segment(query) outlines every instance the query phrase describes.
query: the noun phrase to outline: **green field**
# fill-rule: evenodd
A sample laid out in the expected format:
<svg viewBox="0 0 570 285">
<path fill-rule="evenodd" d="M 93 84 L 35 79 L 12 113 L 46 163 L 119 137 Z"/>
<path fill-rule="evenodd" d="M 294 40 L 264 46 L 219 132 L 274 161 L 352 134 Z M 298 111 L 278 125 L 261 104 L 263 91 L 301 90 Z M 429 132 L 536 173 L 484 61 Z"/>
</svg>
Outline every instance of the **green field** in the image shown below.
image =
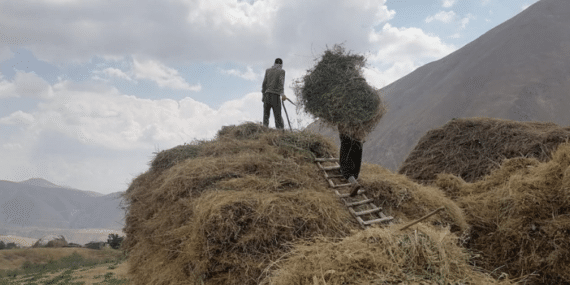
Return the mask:
<svg viewBox="0 0 570 285">
<path fill-rule="evenodd" d="M 33 285 L 56 284 L 129 284 L 127 277 L 127 260 L 121 251 L 111 249 L 95 250 L 83 248 L 30 248 L 26 249 L 0 250 L 0 285 L 25 284 Z"/>
</svg>

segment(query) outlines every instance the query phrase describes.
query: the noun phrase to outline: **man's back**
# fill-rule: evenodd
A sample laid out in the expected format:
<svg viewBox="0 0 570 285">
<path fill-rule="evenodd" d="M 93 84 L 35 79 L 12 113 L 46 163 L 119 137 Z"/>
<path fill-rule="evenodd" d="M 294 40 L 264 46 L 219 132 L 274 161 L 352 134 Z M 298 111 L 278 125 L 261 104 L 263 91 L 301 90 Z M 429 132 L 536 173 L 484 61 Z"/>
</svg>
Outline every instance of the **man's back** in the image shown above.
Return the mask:
<svg viewBox="0 0 570 285">
<path fill-rule="evenodd" d="M 284 93 L 284 87 L 285 71 L 279 67 L 274 66 L 266 70 L 262 88 L 262 94 L 267 92 L 280 95 Z"/>
</svg>

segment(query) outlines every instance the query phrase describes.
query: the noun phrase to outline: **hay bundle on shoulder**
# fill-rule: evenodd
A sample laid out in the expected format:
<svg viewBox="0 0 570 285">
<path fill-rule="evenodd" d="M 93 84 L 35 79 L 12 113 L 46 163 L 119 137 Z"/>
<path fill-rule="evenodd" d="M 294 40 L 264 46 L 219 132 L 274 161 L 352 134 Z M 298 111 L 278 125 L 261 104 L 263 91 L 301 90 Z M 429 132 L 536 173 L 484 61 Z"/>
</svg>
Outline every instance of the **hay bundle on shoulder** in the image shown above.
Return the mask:
<svg viewBox="0 0 570 285">
<path fill-rule="evenodd" d="M 341 45 L 335 45 L 332 49 L 326 50 L 315 66 L 303 77 L 294 81 L 294 89 L 301 107 L 308 113 L 332 127 L 337 127 L 340 133 L 362 141 L 374 128 L 386 111 L 386 107 L 382 102 L 379 95 L 379 90 L 369 85 L 363 76 L 362 70 L 366 62 L 365 56 L 348 53 Z"/>
</svg>

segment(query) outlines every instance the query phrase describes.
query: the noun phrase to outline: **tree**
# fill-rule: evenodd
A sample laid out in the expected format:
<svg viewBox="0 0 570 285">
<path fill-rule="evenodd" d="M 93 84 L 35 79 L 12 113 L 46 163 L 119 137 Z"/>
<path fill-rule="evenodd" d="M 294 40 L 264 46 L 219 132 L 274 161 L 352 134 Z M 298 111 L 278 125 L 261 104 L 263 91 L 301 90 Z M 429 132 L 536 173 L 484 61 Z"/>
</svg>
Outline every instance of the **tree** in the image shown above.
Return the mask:
<svg viewBox="0 0 570 285">
<path fill-rule="evenodd" d="M 2 241 L 0 241 L 0 250 L 1 250 L 6 248 L 6 244 Z"/>
<path fill-rule="evenodd" d="M 121 245 L 124 238 L 125 237 L 119 237 L 119 235 L 117 234 L 109 234 L 108 237 L 107 243 L 114 249 L 119 249 Z"/>
<path fill-rule="evenodd" d="M 14 242 L 11 242 L 6 245 L 6 249 L 19 248 Z"/>
</svg>

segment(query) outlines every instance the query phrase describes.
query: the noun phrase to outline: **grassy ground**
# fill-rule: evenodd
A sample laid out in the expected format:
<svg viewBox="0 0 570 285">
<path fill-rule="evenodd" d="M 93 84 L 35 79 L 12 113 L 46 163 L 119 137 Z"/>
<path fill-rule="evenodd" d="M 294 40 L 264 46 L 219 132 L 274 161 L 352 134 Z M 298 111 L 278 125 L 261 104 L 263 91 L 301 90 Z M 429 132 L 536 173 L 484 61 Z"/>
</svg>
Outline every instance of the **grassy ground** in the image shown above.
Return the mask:
<svg viewBox="0 0 570 285">
<path fill-rule="evenodd" d="M 129 284 L 127 277 L 127 262 L 121 251 L 111 249 L 95 250 L 80 248 L 37 248 L 35 249 L 13 249 L 0 251 L 0 285 L 28 284 L 30 285 L 57 284 Z"/>
</svg>

